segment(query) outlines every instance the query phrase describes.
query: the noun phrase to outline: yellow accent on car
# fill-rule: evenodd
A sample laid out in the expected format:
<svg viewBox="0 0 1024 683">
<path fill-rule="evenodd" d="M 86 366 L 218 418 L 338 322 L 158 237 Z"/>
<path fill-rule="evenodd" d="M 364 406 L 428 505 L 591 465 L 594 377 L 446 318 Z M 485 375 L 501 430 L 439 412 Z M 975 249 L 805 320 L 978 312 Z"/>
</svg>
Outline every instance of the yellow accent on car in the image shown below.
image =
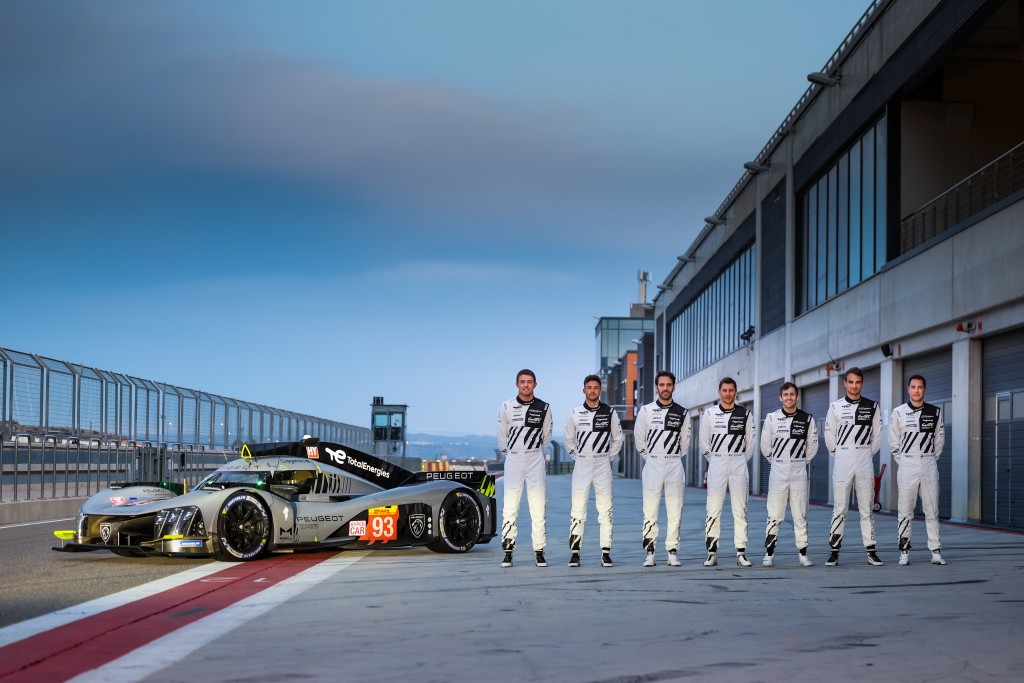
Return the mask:
<svg viewBox="0 0 1024 683">
<path fill-rule="evenodd" d="M 243 444 L 240 457 L 247 460 L 254 458 L 251 452 L 249 449 L 247 444 Z"/>
<path fill-rule="evenodd" d="M 75 536 L 76 532 L 73 530 L 55 530 L 53 533 L 55 537 L 56 537 L 62 540 L 73 540 Z"/>
</svg>

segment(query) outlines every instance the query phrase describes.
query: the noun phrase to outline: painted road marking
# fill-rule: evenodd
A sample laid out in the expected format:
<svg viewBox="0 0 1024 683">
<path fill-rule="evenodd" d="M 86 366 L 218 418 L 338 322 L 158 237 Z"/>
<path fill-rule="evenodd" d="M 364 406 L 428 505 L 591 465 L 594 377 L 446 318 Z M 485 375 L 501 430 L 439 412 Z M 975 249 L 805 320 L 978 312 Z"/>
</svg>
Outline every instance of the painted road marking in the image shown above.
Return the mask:
<svg viewBox="0 0 1024 683">
<path fill-rule="evenodd" d="M 0 648 L 23 639 L 108 610 L 113 609 L 160 592 L 206 577 L 237 566 L 233 563 L 221 562 L 214 562 L 192 568 L 170 576 L 74 606 L 8 626 L 0 629 Z"/>
<path fill-rule="evenodd" d="M 203 646 L 275 608 L 325 580 L 369 554 L 369 552 L 354 552 L 349 550 L 234 604 L 154 641 L 100 667 L 84 673 L 72 679 L 73 683 L 134 683 L 182 660 Z"/>
<path fill-rule="evenodd" d="M 218 613 L 228 607 L 286 583 L 293 588 L 281 600 L 287 599 L 365 556 L 365 553 L 347 553 L 328 566 L 329 572 L 314 572 L 315 581 L 295 580 L 313 567 L 328 564 L 322 555 L 283 556 L 247 564 L 218 564 L 216 571 L 224 572 L 210 581 L 193 575 L 193 580 L 84 617 L 80 617 L 0 648 L 0 681 L 64 680 L 111 663 L 131 653 L 132 667 L 140 665 L 134 652 L 183 627 Z M 279 603 L 268 603 L 259 615 Z M 200 647 L 203 642 L 194 642 L 193 649 Z M 257 600 L 254 605 L 262 605 L 267 601 Z M 138 678 L 120 676 L 125 680 Z"/>
</svg>

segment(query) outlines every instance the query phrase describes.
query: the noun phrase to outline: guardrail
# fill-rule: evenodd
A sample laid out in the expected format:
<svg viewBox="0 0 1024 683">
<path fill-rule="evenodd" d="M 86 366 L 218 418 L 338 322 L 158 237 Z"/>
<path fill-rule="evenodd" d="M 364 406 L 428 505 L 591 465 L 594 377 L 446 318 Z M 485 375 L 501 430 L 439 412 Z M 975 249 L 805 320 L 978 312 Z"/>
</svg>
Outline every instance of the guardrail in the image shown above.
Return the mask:
<svg viewBox="0 0 1024 683">
<path fill-rule="evenodd" d="M 1024 141 L 1001 156 L 934 199 L 912 214 L 902 220 L 900 226 L 901 253 L 905 253 L 1019 191 L 1024 190 Z"/>
<path fill-rule="evenodd" d="M 236 449 L 208 449 L 190 444 L 154 444 L 149 442 L 88 440 L 50 435 L 40 437 L 27 434 L 18 434 L 8 440 L 0 433 L 0 503 L 54 500 L 88 497 L 114 484 L 135 481 L 165 481 L 193 486 L 209 473 L 241 456 Z M 422 465 L 419 458 L 384 457 L 388 461 L 412 471 L 419 471 Z"/>
<path fill-rule="evenodd" d="M 192 485 L 209 472 L 238 457 L 238 452 L 226 450 L 210 450 L 190 445 L 158 444 L 112 441 L 104 443 L 97 439 L 82 440 L 52 436 L 36 437 L 20 433 L 8 441 L 0 434 L 0 502 L 12 502 L 87 497 L 115 483 L 135 480 L 184 482 Z"/>
</svg>

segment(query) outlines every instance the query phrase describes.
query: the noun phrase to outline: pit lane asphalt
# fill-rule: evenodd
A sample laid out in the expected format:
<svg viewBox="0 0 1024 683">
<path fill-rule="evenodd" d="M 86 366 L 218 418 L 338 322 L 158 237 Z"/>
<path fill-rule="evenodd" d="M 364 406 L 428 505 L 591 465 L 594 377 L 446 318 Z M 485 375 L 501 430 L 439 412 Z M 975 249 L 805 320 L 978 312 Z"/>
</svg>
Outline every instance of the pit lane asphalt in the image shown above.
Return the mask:
<svg viewBox="0 0 1024 683">
<path fill-rule="evenodd" d="M 774 569 L 760 567 L 765 501 L 749 498 L 751 569 L 737 568 L 730 552 L 732 529 L 728 503 L 723 516 L 723 551 L 718 568 L 703 569 L 704 490 L 686 488 L 680 568 L 669 568 L 660 545 L 656 568 L 642 568 L 640 482 L 631 479 L 615 481 L 615 568 L 599 567 L 596 514 L 591 503 L 581 569 L 566 568 L 570 477 L 549 477 L 547 568 L 533 567 L 527 505 L 523 500 L 515 567 L 499 569 L 501 551 L 497 540 L 462 556 L 442 556 L 423 550 L 384 550 L 368 554 L 333 577 L 260 618 L 197 645 L 196 651 L 144 679 L 148 681 L 276 681 L 282 679 L 388 681 L 514 680 L 615 682 L 688 680 L 769 681 L 783 680 L 1018 681 L 1024 678 L 1024 536 L 956 525 L 942 525 L 946 567 L 929 565 L 922 521 L 916 524 L 911 566 L 897 567 L 895 517 L 875 515 L 883 568 L 866 565 L 855 514 L 848 520 L 846 543 L 838 568 L 824 567 L 830 508 L 812 505 L 808 521 L 814 568 L 799 568 L 790 523 L 784 527 Z M 21 615 L 32 616 L 196 566 L 196 561 L 118 558 L 107 554 L 68 555 L 50 552 L 50 529 L 68 526 L 0 528 L 1 603 L 6 624 L 10 602 L 24 586 L 35 591 L 14 604 Z"/>
</svg>

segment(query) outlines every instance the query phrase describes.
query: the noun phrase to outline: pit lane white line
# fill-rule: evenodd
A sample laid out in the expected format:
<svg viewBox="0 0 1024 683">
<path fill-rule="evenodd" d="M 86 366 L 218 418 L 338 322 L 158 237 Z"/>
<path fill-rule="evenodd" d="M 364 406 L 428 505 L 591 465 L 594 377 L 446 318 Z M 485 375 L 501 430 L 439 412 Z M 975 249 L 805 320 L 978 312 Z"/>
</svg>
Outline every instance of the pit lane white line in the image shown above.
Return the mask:
<svg viewBox="0 0 1024 683">
<path fill-rule="evenodd" d="M 49 524 L 66 521 L 71 521 L 75 519 L 74 517 L 62 518 L 27 522 L 15 523 L 0 525 L 0 530 L 12 528 L 17 528 L 27 526 L 31 526 Z"/>
<path fill-rule="evenodd" d="M 0 647 L 102 612 L 119 607 L 137 600 L 204 578 L 221 571 L 237 566 L 229 562 L 212 562 L 207 564 L 182 571 L 176 574 L 71 607 L 63 609 L 15 624 L 0 629 Z"/>
<path fill-rule="evenodd" d="M 83 673 L 71 679 L 69 683 L 133 683 L 182 660 L 203 646 L 275 608 L 290 599 L 313 587 L 366 556 L 370 553 L 349 551 L 314 566 L 290 578 L 156 640 L 100 667 Z"/>
</svg>

